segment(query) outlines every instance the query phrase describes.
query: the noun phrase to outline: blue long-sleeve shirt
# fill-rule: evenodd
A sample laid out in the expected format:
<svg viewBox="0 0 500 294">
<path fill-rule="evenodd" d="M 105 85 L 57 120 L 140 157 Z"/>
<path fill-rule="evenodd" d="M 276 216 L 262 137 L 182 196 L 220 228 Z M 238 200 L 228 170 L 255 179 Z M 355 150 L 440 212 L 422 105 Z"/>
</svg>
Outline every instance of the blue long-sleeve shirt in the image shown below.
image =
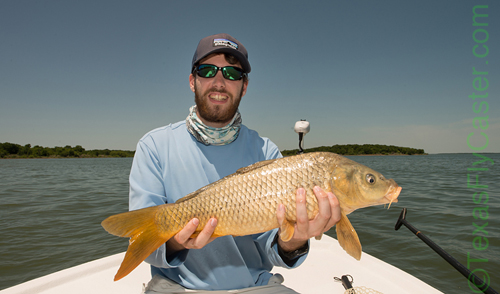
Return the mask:
<svg viewBox="0 0 500 294">
<path fill-rule="evenodd" d="M 268 139 L 260 137 L 258 133 L 242 125 L 237 139 L 228 145 L 219 146 L 205 145 L 199 142 L 188 132 L 184 121 L 156 129 L 146 134 L 138 143 L 130 175 L 130 190 L 129 209 L 133 210 L 167 203 L 171 203 L 200 188 L 233 173 L 238 169 L 263 160 L 279 158 L 281 155 L 276 145 Z M 238 237 L 226 236 L 218 238 L 201 249 L 182 251 L 167 261 L 165 243 L 145 260 L 151 264 L 152 275 L 161 274 L 187 288 L 210 290 L 224 290 L 266 285 L 272 274 L 268 272 L 275 266 L 290 267 L 283 262 L 277 251 L 277 244 L 272 245 L 277 229 L 265 233 Z M 299 266 L 305 259 L 306 254 L 297 260 L 293 267 Z"/>
</svg>

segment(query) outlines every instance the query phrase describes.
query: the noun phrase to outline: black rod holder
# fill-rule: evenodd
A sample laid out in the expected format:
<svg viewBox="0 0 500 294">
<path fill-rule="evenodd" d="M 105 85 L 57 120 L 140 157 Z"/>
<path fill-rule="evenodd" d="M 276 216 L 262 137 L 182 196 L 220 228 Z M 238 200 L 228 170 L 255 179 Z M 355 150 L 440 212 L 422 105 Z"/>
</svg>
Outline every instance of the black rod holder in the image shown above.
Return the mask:
<svg viewBox="0 0 500 294">
<path fill-rule="evenodd" d="M 492 288 L 481 279 L 473 273 L 449 254 L 430 239 L 409 223 L 406 219 L 407 209 L 404 207 L 401 213 L 395 226 L 395 230 L 399 230 L 399 228 L 403 225 L 405 226 L 419 238 L 436 252 L 465 277 L 481 291 L 487 294 L 500 294 Z"/>
<path fill-rule="evenodd" d="M 304 133 L 300 132 L 299 135 L 299 152 L 298 150 L 297 154 L 303 154 L 304 152 L 302 145 L 302 144 Z"/>
</svg>

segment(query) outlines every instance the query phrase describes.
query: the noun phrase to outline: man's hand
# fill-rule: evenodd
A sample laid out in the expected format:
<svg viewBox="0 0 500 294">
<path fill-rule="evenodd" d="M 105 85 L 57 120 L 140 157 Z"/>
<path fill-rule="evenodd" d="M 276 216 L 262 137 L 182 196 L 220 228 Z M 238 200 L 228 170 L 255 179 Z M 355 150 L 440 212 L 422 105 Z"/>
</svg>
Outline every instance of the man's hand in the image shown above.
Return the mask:
<svg viewBox="0 0 500 294">
<path fill-rule="evenodd" d="M 337 223 L 341 219 L 341 214 L 339 202 L 335 195 L 331 192 L 326 192 L 316 185 L 313 190 L 318 202 L 319 212 L 314 219 L 310 220 L 308 219 L 306 206 L 306 191 L 302 188 L 297 189 L 296 202 L 296 210 L 297 221 L 295 225 L 294 235 L 288 242 L 284 242 L 278 237 L 278 244 L 286 253 L 297 249 L 301 247 L 312 237 L 320 236 L 323 233 L 327 231 Z M 283 204 L 278 205 L 277 217 L 280 227 L 285 219 L 285 208 Z"/>
<path fill-rule="evenodd" d="M 196 230 L 199 224 L 199 220 L 196 218 L 192 218 L 184 228 L 180 231 L 166 243 L 167 253 L 167 257 L 174 253 L 186 249 L 200 249 L 215 239 L 214 237 L 211 237 L 215 230 L 217 223 L 217 218 L 211 218 L 207 223 L 199 235 L 194 238 L 190 238 L 191 236 Z"/>
</svg>

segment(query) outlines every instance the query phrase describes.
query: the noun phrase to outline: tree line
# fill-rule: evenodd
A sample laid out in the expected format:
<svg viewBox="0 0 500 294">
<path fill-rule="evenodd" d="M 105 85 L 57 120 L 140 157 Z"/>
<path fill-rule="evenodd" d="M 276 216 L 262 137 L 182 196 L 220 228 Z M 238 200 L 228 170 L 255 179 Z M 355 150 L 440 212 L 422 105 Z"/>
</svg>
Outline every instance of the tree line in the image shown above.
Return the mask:
<svg viewBox="0 0 500 294">
<path fill-rule="evenodd" d="M 135 151 L 114 150 L 104 149 L 87 150 L 78 144 L 74 147 L 67 145 L 64 147 L 54 147 L 52 148 L 36 145 L 32 147 L 31 144 L 21 145 L 7 142 L 5 143 L 0 143 L 0 158 L 84 158 L 107 157 L 134 157 Z M 360 145 L 358 144 L 341 145 L 324 146 L 306 149 L 304 151 L 305 153 L 323 151 L 336 153 L 342 155 L 422 155 L 426 154 L 423 149 L 419 149 L 389 145 L 367 144 Z M 289 156 L 297 154 L 298 148 L 291 150 L 284 150 L 281 152 L 283 156 Z"/>
<path fill-rule="evenodd" d="M 64 147 L 54 147 L 52 148 L 36 145 L 32 147 L 31 144 L 22 145 L 6 142 L 4 143 L 0 143 L 0 158 L 83 158 L 106 157 L 133 157 L 135 152 L 135 151 L 113 150 L 105 149 L 87 150 L 78 144 L 74 147 L 67 145 Z"/>
<path fill-rule="evenodd" d="M 304 153 L 311 152 L 316 152 L 323 151 L 336 153 L 342 155 L 426 155 L 424 149 L 418 149 L 406 147 L 402 147 L 390 145 L 366 144 L 361 145 L 357 144 L 349 144 L 345 145 L 324 146 L 306 149 L 304 149 Z M 297 154 L 298 150 L 297 148 L 292 150 L 284 150 L 281 152 L 283 156 L 288 156 Z"/>
</svg>

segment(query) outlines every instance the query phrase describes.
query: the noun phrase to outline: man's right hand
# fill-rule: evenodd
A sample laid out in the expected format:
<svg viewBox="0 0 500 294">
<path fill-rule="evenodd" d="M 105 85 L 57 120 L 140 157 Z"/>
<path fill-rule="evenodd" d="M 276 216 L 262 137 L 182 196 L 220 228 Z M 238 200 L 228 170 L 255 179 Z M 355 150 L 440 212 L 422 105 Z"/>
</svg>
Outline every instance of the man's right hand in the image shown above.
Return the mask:
<svg viewBox="0 0 500 294">
<path fill-rule="evenodd" d="M 200 249 L 209 243 L 213 241 L 216 237 L 211 237 L 215 230 L 217 223 L 217 218 L 211 218 L 207 223 L 201 232 L 194 238 L 190 238 L 195 232 L 199 224 L 199 220 L 196 218 L 192 218 L 186 225 L 186 226 L 173 237 L 166 242 L 166 251 L 168 257 L 172 254 L 185 249 Z"/>
</svg>

